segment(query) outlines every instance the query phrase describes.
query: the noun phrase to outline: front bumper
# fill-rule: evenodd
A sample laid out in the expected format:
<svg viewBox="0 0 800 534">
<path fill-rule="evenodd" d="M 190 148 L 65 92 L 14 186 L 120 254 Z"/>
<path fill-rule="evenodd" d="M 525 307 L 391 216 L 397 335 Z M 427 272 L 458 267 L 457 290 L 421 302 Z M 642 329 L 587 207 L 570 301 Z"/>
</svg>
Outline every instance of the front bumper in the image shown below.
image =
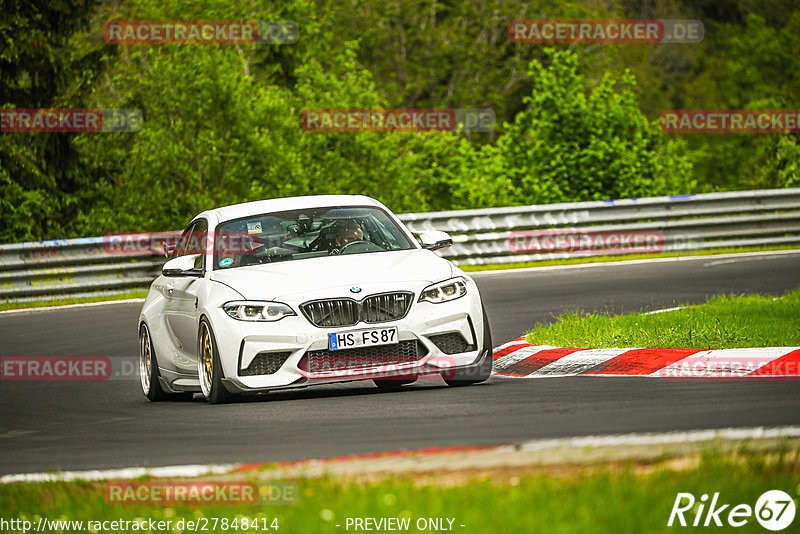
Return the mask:
<svg viewBox="0 0 800 534">
<path fill-rule="evenodd" d="M 404 319 L 382 323 L 360 324 L 350 327 L 315 327 L 302 315 L 286 317 L 273 323 L 240 321 L 230 318 L 220 309 L 210 311 L 224 374 L 226 388 L 233 392 L 254 392 L 340 382 L 399 376 L 439 376 L 453 369 L 472 365 L 483 356 L 484 340 L 484 319 L 479 295 L 475 286 L 471 284 L 471 291 L 463 297 L 446 303 L 414 302 Z M 395 345 L 375 346 L 374 351 L 362 348 L 355 353 L 348 350 L 328 351 L 328 334 L 382 326 L 397 326 L 399 340 L 405 350 L 403 356 L 393 354 Z M 246 370 L 257 356 L 264 353 L 274 356 L 277 363 L 261 368 L 269 374 L 248 375 Z M 416 350 L 409 349 L 415 343 Z"/>
</svg>

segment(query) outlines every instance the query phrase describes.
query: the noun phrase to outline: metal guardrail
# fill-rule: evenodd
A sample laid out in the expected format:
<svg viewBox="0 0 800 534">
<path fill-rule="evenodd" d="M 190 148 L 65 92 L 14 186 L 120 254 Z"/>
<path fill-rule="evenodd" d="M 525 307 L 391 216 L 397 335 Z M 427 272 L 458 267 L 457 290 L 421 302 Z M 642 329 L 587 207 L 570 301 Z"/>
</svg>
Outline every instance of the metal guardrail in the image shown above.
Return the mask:
<svg viewBox="0 0 800 534">
<path fill-rule="evenodd" d="M 454 245 L 439 252 L 458 264 L 475 265 L 546 260 L 585 256 L 683 250 L 688 251 L 722 247 L 800 245 L 800 188 L 616 200 L 424 213 L 403 214 L 399 217 L 412 231 L 441 230 L 452 234 Z M 98 237 L 0 245 L 0 300 L 35 299 L 67 294 L 90 293 L 147 287 L 157 275 L 164 259 L 152 256 L 127 257 L 109 250 L 109 237 Z M 174 231 L 160 234 L 175 236 Z"/>
</svg>

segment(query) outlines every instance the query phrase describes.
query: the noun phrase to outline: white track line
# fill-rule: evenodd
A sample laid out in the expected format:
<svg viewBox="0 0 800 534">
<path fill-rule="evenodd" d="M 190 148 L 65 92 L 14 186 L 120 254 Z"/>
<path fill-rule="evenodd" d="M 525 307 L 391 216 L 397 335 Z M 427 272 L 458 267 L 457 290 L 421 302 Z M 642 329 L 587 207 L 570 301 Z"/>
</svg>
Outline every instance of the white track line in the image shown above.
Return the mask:
<svg viewBox="0 0 800 534">
<path fill-rule="evenodd" d="M 225 474 L 236 468 L 238 464 L 225 464 L 221 465 L 189 465 L 148 468 L 138 467 L 104 470 L 68 471 L 57 473 L 37 473 L 4 475 L 0 477 L 0 483 L 69 481 L 76 480 L 98 480 L 129 479 L 147 476 L 163 478 L 184 477 L 192 477 Z"/>
<path fill-rule="evenodd" d="M 537 450 L 560 447 L 572 447 L 576 448 L 593 447 L 604 447 L 634 445 L 650 445 L 710 441 L 718 439 L 736 440 L 755 439 L 800 438 L 800 426 L 787 426 L 773 428 L 757 427 L 709 429 L 679 432 L 655 433 L 637 433 L 617 435 L 599 435 L 580 437 L 529 441 L 520 445 L 520 450 Z"/>
<path fill-rule="evenodd" d="M 642 315 L 649 315 L 675 311 L 687 308 L 692 306 L 677 306 L 679 307 L 674 307 L 670 308 L 653 310 L 654 311 L 643 312 Z"/>
<path fill-rule="evenodd" d="M 578 264 L 558 265 L 536 267 L 536 266 L 531 267 L 508 269 L 501 269 L 481 271 L 473 271 L 466 273 L 472 276 L 487 276 L 542 271 L 564 270 L 608 266 L 616 266 L 633 265 L 653 263 L 666 263 L 684 261 L 706 260 L 718 258 L 757 258 L 763 256 L 776 256 L 800 253 L 800 249 L 792 249 L 794 250 L 763 251 L 748 253 L 739 253 L 693 256 L 685 256 L 631 260 L 625 260 L 609 262 L 599 262 Z"/>
<path fill-rule="evenodd" d="M 143 298 L 138 298 L 134 299 L 127 299 L 107 301 L 73 304 L 60 306 L 35 307 L 14 309 L 10 310 L 0 311 L 0 315 L 19 313 L 32 312 L 47 311 L 91 307 L 112 304 L 135 303 L 142 303 L 146 300 Z"/>
<path fill-rule="evenodd" d="M 570 448 L 588 448 L 653 445 L 681 443 L 695 443 L 722 439 L 733 440 L 800 438 L 800 426 L 768 427 L 753 427 L 693 430 L 661 433 L 636 433 L 533 440 L 514 445 L 503 445 L 469 454 L 475 455 L 484 454 L 488 451 L 500 456 L 520 452 Z M 82 480 L 125 480 L 146 475 L 168 478 L 175 477 L 188 477 L 226 474 L 237 468 L 237 464 L 225 465 L 197 465 L 162 467 L 149 469 L 136 467 L 123 469 L 83 471 L 69 471 L 58 473 L 37 473 L 6 475 L 0 477 L 0 483 L 42 482 Z M 420 462 L 416 460 L 412 462 L 406 462 L 406 470 L 412 470 Z M 463 452 L 452 453 L 430 453 L 429 457 L 453 454 L 465 455 Z M 339 463 L 364 461 L 361 457 L 355 456 L 351 459 Z M 383 463 L 387 459 L 377 459 Z"/>
</svg>

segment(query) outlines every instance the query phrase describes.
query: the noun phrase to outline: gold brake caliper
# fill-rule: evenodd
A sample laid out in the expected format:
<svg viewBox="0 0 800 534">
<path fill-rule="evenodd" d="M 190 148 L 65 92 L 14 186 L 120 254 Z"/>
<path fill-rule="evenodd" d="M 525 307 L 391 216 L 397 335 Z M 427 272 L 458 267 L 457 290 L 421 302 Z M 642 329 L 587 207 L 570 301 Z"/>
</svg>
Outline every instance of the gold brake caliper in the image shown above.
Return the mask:
<svg viewBox="0 0 800 534">
<path fill-rule="evenodd" d="M 149 380 L 151 369 L 151 363 L 150 344 L 149 339 L 146 333 L 143 334 L 144 340 L 144 354 L 147 374 Z"/>
<path fill-rule="evenodd" d="M 207 327 L 205 327 L 203 337 L 203 352 L 205 369 L 207 377 L 210 384 L 212 377 L 212 367 L 213 363 L 212 358 L 212 352 L 211 348 L 210 335 Z"/>
</svg>

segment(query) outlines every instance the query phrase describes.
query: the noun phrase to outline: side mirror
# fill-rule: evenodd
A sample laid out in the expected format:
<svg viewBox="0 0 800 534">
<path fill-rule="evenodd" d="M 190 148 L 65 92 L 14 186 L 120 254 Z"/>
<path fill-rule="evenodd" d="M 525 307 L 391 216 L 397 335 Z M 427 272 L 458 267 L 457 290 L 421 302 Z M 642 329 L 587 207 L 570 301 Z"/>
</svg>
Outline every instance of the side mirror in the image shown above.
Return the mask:
<svg viewBox="0 0 800 534">
<path fill-rule="evenodd" d="M 187 276 L 202 277 L 202 256 L 199 254 L 193 254 L 174 258 L 166 262 L 162 268 L 162 274 L 168 277 Z"/>
<path fill-rule="evenodd" d="M 441 231 L 427 231 L 418 233 L 418 236 L 424 249 L 432 250 L 436 250 L 448 247 L 452 245 L 452 239 L 450 235 Z"/>
<path fill-rule="evenodd" d="M 166 239 L 160 242 L 160 247 L 158 247 L 162 255 L 166 258 L 170 257 L 174 251 L 174 245 L 169 244 Z"/>
</svg>

